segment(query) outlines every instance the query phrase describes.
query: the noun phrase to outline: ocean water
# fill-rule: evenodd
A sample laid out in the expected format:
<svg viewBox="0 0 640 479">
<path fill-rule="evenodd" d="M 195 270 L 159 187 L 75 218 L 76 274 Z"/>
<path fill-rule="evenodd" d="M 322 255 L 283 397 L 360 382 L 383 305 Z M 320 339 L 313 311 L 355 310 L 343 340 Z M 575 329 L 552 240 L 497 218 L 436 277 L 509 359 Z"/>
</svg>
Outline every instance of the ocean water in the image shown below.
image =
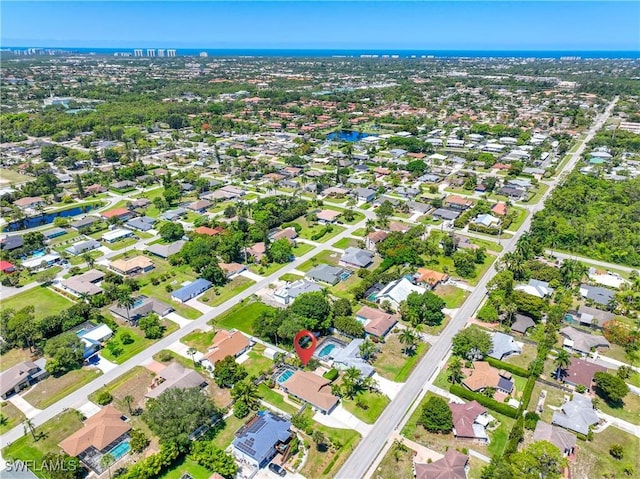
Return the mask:
<svg viewBox="0 0 640 479">
<path fill-rule="evenodd" d="M 176 48 L 176 56 L 199 56 L 201 52 L 206 52 L 209 57 L 308 57 L 341 57 L 358 58 L 364 55 L 378 55 L 378 57 L 396 55 L 400 58 L 419 58 L 423 57 L 450 58 L 462 57 L 467 58 L 548 58 L 557 59 L 563 57 L 579 57 L 583 59 L 589 59 L 601 58 L 605 59 L 620 58 L 640 58 L 640 51 L 540 51 L 518 50 L 401 50 L 319 49 L 216 49 Z M 129 53 L 133 56 L 134 48 L 85 48 L 63 47 L 43 47 L 44 50 L 56 50 L 80 54 L 112 56 L 116 53 Z M 11 46 L 2 47 L 11 50 L 23 50 L 40 47 Z M 140 46 L 145 55 L 148 47 Z M 173 48 L 169 45 L 161 48 L 166 50 Z"/>
</svg>

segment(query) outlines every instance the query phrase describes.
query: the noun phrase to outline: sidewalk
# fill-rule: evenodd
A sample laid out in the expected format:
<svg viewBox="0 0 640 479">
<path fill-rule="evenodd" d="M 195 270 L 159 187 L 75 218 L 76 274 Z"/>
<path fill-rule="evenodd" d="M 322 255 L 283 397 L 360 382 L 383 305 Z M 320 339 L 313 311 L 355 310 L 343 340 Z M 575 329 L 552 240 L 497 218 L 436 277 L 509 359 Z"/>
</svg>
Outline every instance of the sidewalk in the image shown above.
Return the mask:
<svg viewBox="0 0 640 479">
<path fill-rule="evenodd" d="M 607 414 L 597 409 L 597 415 L 607 421 L 607 425 L 610 425 L 636 436 L 636 437 L 640 438 L 640 426 L 632 424 L 628 422 Z M 608 426 L 604 426 L 602 430 L 606 428 Z"/>
</svg>

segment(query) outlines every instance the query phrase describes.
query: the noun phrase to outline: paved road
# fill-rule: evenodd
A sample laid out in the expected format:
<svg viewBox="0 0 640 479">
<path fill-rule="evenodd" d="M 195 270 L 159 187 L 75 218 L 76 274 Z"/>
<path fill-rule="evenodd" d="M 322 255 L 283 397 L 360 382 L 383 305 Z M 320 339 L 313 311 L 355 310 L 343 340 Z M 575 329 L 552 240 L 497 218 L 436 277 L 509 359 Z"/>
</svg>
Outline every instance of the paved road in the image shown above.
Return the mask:
<svg viewBox="0 0 640 479">
<path fill-rule="evenodd" d="M 197 329 L 201 329 L 212 319 L 218 316 L 261 289 L 266 287 L 282 275 L 291 271 L 320 252 L 333 249 L 330 244 L 350 235 L 358 229 L 364 227 L 366 221 L 366 217 L 337 235 L 325 244 L 320 244 L 312 250 L 224 303 L 216 307 L 196 320 L 191 321 L 188 325 L 167 336 L 116 368 L 102 375 L 36 415 L 31 419 L 36 426 L 40 425 L 69 408 L 77 408 L 86 402 L 89 395 L 134 367 L 143 363 L 161 350 L 166 349 L 173 343 Z M 23 435 L 23 429 L 21 425 L 0 436 L 0 447 L 5 447 Z"/>
<path fill-rule="evenodd" d="M 337 474 L 336 479 L 353 479 L 366 477 L 368 471 L 374 470 L 380 459 L 378 456 L 394 429 L 399 429 L 408 418 L 407 412 L 424 387 L 437 372 L 440 365 L 450 349 L 452 337 L 462 328 L 480 305 L 486 294 L 486 284 L 497 272 L 493 265 L 481 279 L 473 292 L 440 335 L 439 341 L 435 343 L 419 363 L 396 398 L 390 403 L 376 422 L 370 434 L 362 440 Z M 529 230 L 533 214 L 543 208 L 544 201 L 557 185 L 564 180 L 565 173 L 573 170 L 586 144 L 601 127 L 609 116 L 618 98 L 610 103 L 605 112 L 595 121 L 586 138 L 555 179 L 549 182 L 549 187 L 538 203 L 531 208 L 531 212 L 513 237 L 502 242 L 504 249 L 494 264 L 506 253 L 514 250 L 518 240 L 524 232 Z"/>
<path fill-rule="evenodd" d="M 587 257 L 566 253 L 562 253 L 552 250 L 546 250 L 546 253 L 554 256 L 560 259 L 575 259 L 575 260 L 587 262 L 591 264 L 612 270 L 617 270 L 626 272 L 639 271 L 640 269 L 639 267 L 633 268 L 621 265 L 606 262 L 592 259 Z"/>
</svg>

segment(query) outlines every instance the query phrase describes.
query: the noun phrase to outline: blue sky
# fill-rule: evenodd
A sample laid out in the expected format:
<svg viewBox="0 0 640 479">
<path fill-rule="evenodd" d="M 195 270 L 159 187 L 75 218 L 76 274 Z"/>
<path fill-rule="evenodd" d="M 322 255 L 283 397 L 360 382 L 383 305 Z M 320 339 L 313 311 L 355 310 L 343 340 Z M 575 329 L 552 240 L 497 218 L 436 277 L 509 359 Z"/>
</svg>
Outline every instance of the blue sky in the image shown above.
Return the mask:
<svg viewBox="0 0 640 479">
<path fill-rule="evenodd" d="M 287 2 L 178 2 L 174 1 L 146 2 L 17 2 L 3 0 L 1 4 L 1 46 L 152 48 L 312 48 L 357 49 L 575 50 L 640 50 L 640 2 L 591 1 L 587 2 L 461 1 L 437 2 L 433 1 Z"/>
</svg>

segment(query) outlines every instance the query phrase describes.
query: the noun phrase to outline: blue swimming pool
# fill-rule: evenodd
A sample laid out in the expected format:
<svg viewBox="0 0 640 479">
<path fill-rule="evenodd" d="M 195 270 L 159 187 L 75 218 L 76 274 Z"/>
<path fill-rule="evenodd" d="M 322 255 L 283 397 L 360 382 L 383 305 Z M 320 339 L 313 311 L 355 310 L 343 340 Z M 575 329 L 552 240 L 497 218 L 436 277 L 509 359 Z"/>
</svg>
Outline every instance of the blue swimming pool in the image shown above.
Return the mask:
<svg viewBox="0 0 640 479">
<path fill-rule="evenodd" d="M 340 281 L 344 281 L 350 277 L 351 276 L 351 272 L 347 271 L 345 271 L 340 274 Z"/>
<path fill-rule="evenodd" d="M 286 370 L 280 374 L 277 379 L 278 383 L 283 383 L 290 379 L 294 372 L 290 370 Z"/>
<path fill-rule="evenodd" d="M 116 461 L 128 453 L 130 449 L 130 445 L 128 441 L 125 441 L 120 443 L 110 450 L 109 453 L 113 456 Z"/>
<path fill-rule="evenodd" d="M 377 294 L 375 293 L 371 293 L 373 294 L 369 295 L 367 299 L 372 302 L 375 302 L 377 298 Z"/>
<path fill-rule="evenodd" d="M 34 251 L 32 254 L 33 257 L 41 257 L 46 255 L 46 250 L 44 249 L 39 249 L 41 250 Z"/>
<path fill-rule="evenodd" d="M 569 323 L 578 323 L 578 322 L 571 314 L 567 313 L 568 314 L 565 314 L 564 320 Z"/>
<path fill-rule="evenodd" d="M 324 357 L 328 355 L 335 349 L 336 345 L 332 343 L 328 343 L 330 344 L 327 344 L 319 351 L 317 356 L 321 358 Z"/>
</svg>

